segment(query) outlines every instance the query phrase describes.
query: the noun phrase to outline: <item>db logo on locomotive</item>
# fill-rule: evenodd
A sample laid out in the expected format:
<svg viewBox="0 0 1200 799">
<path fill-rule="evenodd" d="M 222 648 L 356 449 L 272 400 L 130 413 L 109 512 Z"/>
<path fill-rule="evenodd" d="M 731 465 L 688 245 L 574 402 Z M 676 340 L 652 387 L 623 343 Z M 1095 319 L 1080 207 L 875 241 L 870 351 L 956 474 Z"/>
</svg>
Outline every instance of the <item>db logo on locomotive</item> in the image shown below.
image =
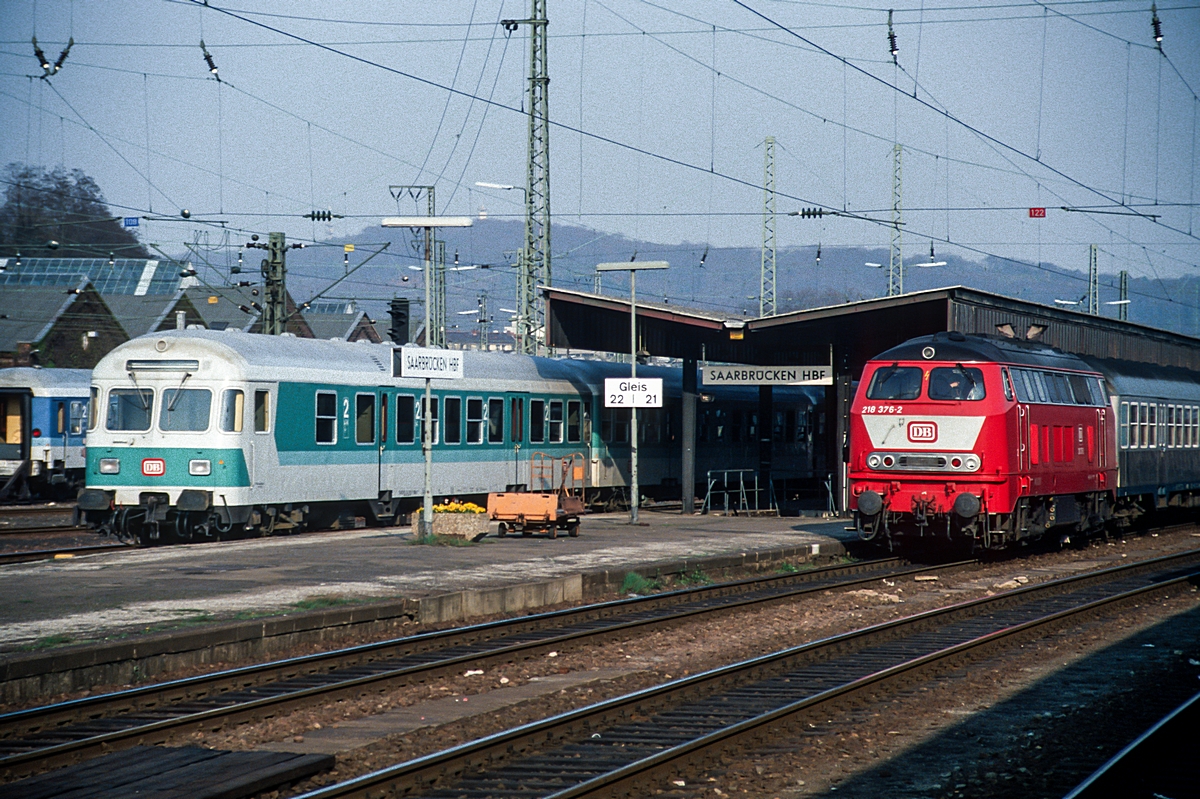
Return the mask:
<svg viewBox="0 0 1200 799">
<path fill-rule="evenodd" d="M 149 458 L 142 461 L 142 473 L 146 476 L 161 476 L 165 474 L 165 461 L 160 458 Z"/>
<path fill-rule="evenodd" d="M 936 442 L 938 437 L 937 423 L 930 421 L 925 422 L 910 422 L 907 426 L 907 436 L 910 442 Z"/>
</svg>

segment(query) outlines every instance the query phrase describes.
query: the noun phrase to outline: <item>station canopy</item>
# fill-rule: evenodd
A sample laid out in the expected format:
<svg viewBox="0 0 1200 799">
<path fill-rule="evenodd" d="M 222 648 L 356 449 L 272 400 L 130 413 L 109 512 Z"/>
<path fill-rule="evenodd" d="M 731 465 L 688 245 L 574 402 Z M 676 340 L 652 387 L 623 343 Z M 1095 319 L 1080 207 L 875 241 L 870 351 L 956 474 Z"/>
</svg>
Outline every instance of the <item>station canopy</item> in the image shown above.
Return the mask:
<svg viewBox="0 0 1200 799">
<path fill-rule="evenodd" d="M 755 318 L 740 318 L 664 304 L 637 302 L 640 355 L 766 366 L 829 364 L 832 353 L 834 374 L 857 378 L 868 359 L 913 337 L 948 331 L 994 335 L 1029 336 L 1071 353 L 1181 367 L 1200 372 L 1200 339 L 1114 319 L 1024 301 L 958 286 Z M 553 348 L 629 353 L 629 300 L 546 286 L 547 345 Z"/>
</svg>

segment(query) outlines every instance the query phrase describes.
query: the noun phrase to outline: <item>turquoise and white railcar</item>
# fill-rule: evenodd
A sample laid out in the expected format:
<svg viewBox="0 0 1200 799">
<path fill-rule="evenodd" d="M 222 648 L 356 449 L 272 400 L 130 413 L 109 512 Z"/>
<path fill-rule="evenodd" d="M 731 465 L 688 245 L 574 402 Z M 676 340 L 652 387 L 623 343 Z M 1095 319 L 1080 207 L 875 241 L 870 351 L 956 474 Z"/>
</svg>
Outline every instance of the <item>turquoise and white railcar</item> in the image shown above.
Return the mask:
<svg viewBox="0 0 1200 799">
<path fill-rule="evenodd" d="M 353 523 L 355 519 L 386 524 L 402 509 L 415 509 L 423 492 L 423 381 L 393 377 L 393 346 L 208 331 L 170 331 L 139 338 L 115 348 L 93 371 L 92 401 L 96 409 L 88 435 L 87 487 L 78 500 L 86 520 L 106 533 L 144 543 Z M 466 351 L 463 380 L 435 381 L 429 415 L 433 442 L 433 484 L 435 497 L 473 497 L 517 486 L 548 490 L 565 482 L 578 491 L 624 488 L 629 475 L 629 412 L 603 408 L 603 378 L 627 375 L 627 365 Z M 680 468 L 679 410 L 680 370 L 642 368 L 638 376 L 663 377 L 668 406 L 640 414 L 639 471 L 643 487 L 678 487 Z M 754 468 L 759 454 L 756 436 L 746 435 L 744 444 L 697 448 L 697 467 Z M 797 394 L 800 407 L 787 418 L 811 414 L 811 398 Z M 746 406 L 757 402 L 757 392 L 742 391 Z"/>
</svg>

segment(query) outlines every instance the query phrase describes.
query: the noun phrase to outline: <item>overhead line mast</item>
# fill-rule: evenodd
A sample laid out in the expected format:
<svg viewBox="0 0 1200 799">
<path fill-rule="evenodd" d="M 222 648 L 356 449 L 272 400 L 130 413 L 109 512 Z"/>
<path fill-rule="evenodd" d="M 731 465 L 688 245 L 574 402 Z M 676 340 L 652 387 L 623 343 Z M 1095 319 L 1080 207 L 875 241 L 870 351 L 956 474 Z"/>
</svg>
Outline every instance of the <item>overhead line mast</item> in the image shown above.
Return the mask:
<svg viewBox="0 0 1200 799">
<path fill-rule="evenodd" d="M 503 28 L 510 33 L 522 24 L 530 27 L 530 66 L 528 92 L 528 152 L 525 239 L 518 266 L 517 307 L 517 350 L 526 354 L 536 354 L 538 350 L 537 336 L 545 324 L 544 305 L 537 296 L 538 283 L 548 286 L 552 284 L 549 171 L 549 128 L 548 105 L 547 28 L 546 0 L 531 0 L 531 18 L 521 20 L 511 19 L 502 20 Z"/>
<path fill-rule="evenodd" d="M 774 157 L 775 137 L 767 136 L 764 143 L 764 188 L 763 235 L 759 317 L 776 316 L 776 224 L 775 201 L 775 161 Z"/>
</svg>

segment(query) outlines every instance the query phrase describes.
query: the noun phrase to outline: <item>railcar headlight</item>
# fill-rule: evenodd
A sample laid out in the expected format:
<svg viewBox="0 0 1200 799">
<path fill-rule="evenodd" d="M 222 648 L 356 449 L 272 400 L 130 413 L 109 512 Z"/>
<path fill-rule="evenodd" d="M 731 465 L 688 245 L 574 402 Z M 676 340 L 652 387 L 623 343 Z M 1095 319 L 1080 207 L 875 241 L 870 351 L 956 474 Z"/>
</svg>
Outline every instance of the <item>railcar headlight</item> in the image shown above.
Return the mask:
<svg viewBox="0 0 1200 799">
<path fill-rule="evenodd" d="M 968 455 L 965 460 L 965 466 L 968 471 L 977 471 L 980 467 L 981 463 L 979 457 L 975 455 Z"/>
<path fill-rule="evenodd" d="M 102 474 L 114 475 L 120 473 L 120 460 L 117 458 L 102 458 L 99 462 L 99 472 Z"/>
<path fill-rule="evenodd" d="M 881 457 L 877 454 L 871 454 L 867 459 L 867 466 L 873 469 L 877 469 L 881 466 L 882 461 Z"/>
<path fill-rule="evenodd" d="M 189 474 L 195 476 L 207 476 L 211 474 L 211 461 L 208 459 L 193 459 L 189 461 Z"/>
</svg>

